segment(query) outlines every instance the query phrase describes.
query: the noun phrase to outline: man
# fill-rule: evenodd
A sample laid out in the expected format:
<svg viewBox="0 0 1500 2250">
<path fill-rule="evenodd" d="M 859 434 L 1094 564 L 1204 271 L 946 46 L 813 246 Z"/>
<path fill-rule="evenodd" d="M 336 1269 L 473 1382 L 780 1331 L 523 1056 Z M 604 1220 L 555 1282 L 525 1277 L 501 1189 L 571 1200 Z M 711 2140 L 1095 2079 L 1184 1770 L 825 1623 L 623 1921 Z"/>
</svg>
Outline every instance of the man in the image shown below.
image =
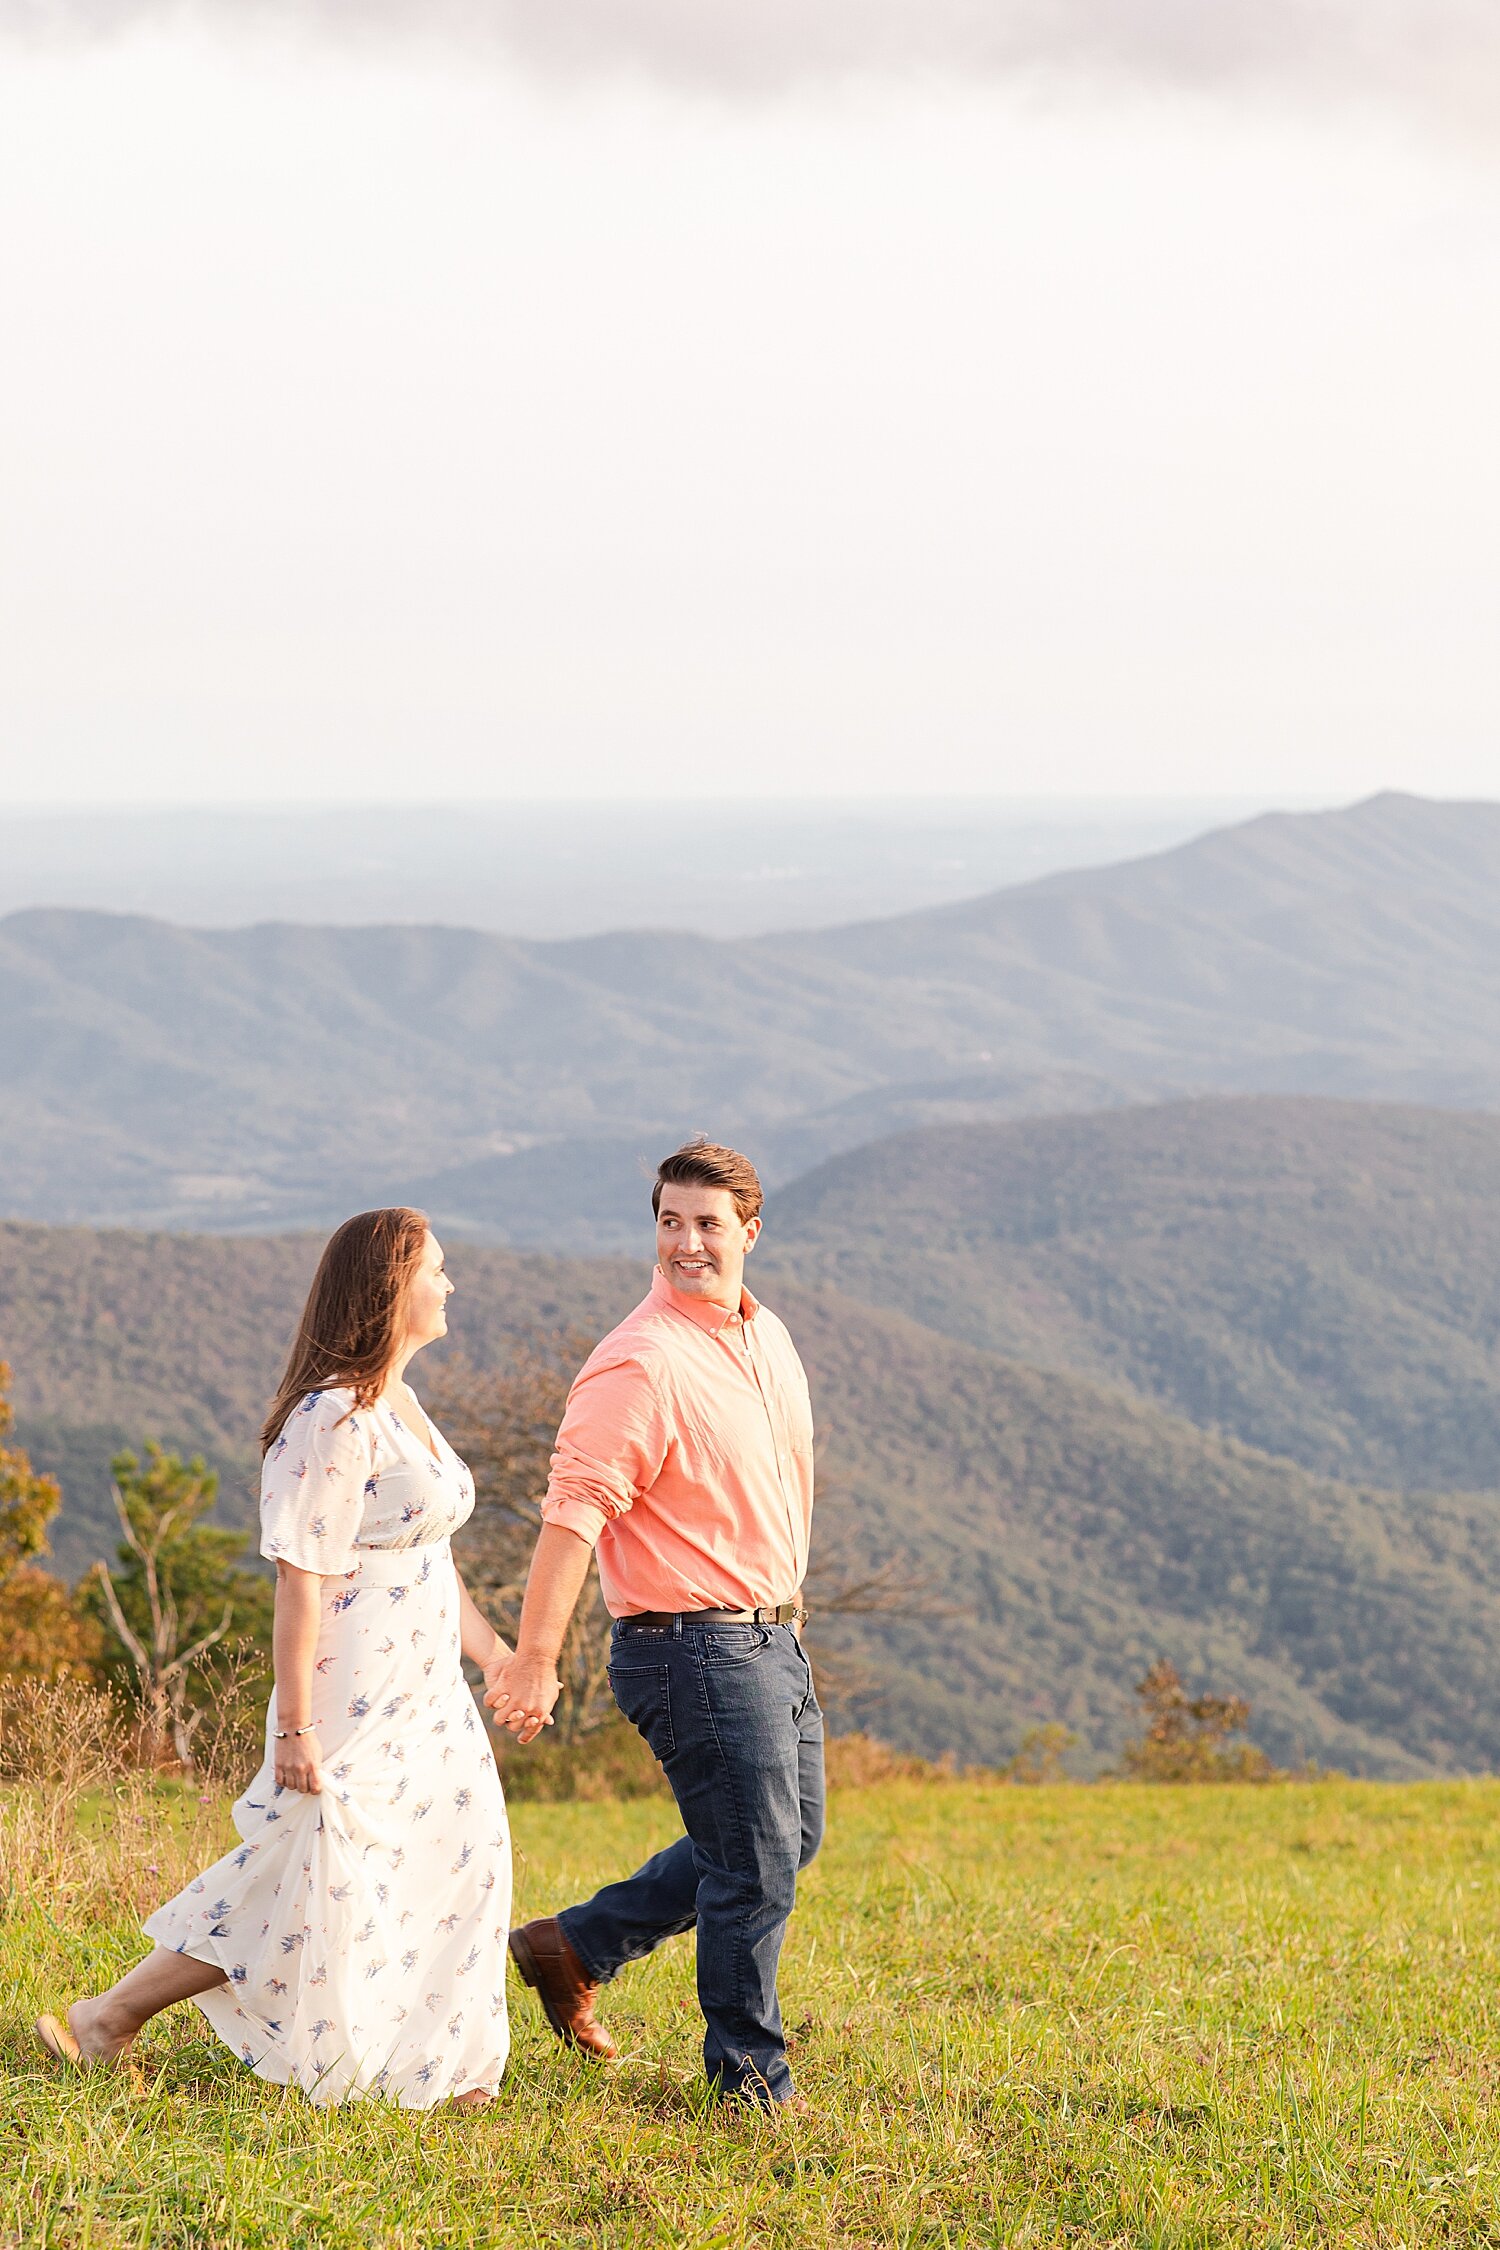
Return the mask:
<svg viewBox="0 0 1500 2250">
<path fill-rule="evenodd" d="M 698 1140 L 663 1161 L 653 1190 L 658 1260 L 649 1296 L 598 1346 L 574 1382 L 558 1437 L 514 1655 L 487 1675 L 487 1702 L 522 1743 L 546 1723 L 560 1690 L 557 1659 L 596 1544 L 602 1592 L 614 1618 L 609 1675 L 617 1703 L 660 1761 L 683 1817 L 686 1836 L 587 1902 L 512 1932 L 511 1952 L 560 2039 L 598 2057 L 616 2052 L 593 2010 L 599 1987 L 669 1937 L 695 1928 L 706 2075 L 720 2095 L 771 2108 L 795 2101 L 776 1992 L 777 1966 L 798 1872 L 817 1851 L 823 1824 L 823 1725 L 798 1631 L 812 1507 L 812 1418 L 806 1378 L 786 1328 L 743 1287 L 743 1265 L 761 1231 L 761 1185 L 752 1164 L 734 1150 Z"/>
</svg>

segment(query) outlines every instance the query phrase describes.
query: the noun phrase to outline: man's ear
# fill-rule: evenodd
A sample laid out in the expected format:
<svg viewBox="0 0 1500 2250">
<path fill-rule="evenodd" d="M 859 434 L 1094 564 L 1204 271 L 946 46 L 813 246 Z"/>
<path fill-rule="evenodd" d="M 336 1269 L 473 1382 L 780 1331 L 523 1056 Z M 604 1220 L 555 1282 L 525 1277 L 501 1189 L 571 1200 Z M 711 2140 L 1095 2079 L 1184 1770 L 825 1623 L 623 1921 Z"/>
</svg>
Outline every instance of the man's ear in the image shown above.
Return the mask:
<svg viewBox="0 0 1500 2250">
<path fill-rule="evenodd" d="M 758 1214 L 751 1220 L 747 1222 L 747 1239 L 744 1254 L 748 1255 L 753 1249 L 758 1238 L 763 1223 L 761 1218 Z"/>
</svg>

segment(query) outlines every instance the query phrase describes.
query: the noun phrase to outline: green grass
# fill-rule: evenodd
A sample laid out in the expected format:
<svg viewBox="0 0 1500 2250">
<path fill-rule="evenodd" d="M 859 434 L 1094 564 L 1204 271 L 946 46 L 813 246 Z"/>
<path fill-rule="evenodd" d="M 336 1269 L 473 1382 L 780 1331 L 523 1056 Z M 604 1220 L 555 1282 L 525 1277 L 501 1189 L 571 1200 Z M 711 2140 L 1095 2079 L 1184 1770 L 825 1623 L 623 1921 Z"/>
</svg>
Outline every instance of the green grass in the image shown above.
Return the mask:
<svg viewBox="0 0 1500 2250">
<path fill-rule="evenodd" d="M 1500 2047 L 1500 1782 L 1390 1786 L 1336 1783 L 1230 1790 L 894 1785 L 835 1796 L 827 1850 L 807 1876 L 784 1962 L 783 1993 L 797 2072 L 816 2113 L 772 2128 L 699 2110 L 691 1946 L 680 1941 L 621 1977 L 604 2004 L 626 2058 L 610 2071 L 579 2065 L 544 2033 L 529 1994 L 513 1984 L 516 2051 L 499 2103 L 476 2118 L 365 2107 L 327 2114 L 249 2077 L 182 2009 L 148 2035 L 143 2089 L 116 2078 L 60 2079 L 34 2058 L 25 2031 L 33 2012 L 103 1980 L 136 1955 L 135 1910 L 186 1848 L 181 1798 L 157 1828 L 149 1798 L 121 1799 L 128 1834 L 110 1865 L 60 1844 L 56 1880 L 13 1891 L 1 1932 L 0 2242 L 31 2246 L 181 2246 L 696 2245 L 1139 2245 L 1500 2243 L 1500 2135 L 1492 2116 Z M 673 1832 L 669 1805 L 520 1805 L 520 1910 L 543 1912 L 626 1867 Z"/>
</svg>

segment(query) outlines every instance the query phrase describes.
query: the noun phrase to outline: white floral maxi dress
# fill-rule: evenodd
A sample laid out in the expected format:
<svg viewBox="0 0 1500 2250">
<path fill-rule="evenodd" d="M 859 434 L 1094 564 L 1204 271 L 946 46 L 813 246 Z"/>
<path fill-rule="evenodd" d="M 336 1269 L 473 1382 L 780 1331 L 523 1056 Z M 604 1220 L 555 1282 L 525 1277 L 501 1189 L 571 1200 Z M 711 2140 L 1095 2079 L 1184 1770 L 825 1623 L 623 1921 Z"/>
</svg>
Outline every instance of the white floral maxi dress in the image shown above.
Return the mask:
<svg viewBox="0 0 1500 2250">
<path fill-rule="evenodd" d="M 144 1931 L 160 1945 L 222 1967 L 228 1982 L 196 1999 L 212 2027 L 265 2079 L 298 2085 L 322 2104 L 377 2093 L 416 2108 L 499 2082 L 509 2051 L 504 1977 L 512 1880 L 505 1806 L 492 1750 L 460 1667 L 458 1590 L 448 1536 L 473 1510 L 472 1478 L 437 1432 L 437 1455 L 385 1405 L 355 1411 L 349 1389 L 330 1389 L 303 1399 L 265 1459 L 262 1488 L 262 1552 L 324 1576 L 311 1708 L 324 1758 L 320 1796 L 279 1789 L 273 1781 L 274 1694 L 262 1767 L 232 1810 L 243 1843 L 151 1916 Z"/>
</svg>

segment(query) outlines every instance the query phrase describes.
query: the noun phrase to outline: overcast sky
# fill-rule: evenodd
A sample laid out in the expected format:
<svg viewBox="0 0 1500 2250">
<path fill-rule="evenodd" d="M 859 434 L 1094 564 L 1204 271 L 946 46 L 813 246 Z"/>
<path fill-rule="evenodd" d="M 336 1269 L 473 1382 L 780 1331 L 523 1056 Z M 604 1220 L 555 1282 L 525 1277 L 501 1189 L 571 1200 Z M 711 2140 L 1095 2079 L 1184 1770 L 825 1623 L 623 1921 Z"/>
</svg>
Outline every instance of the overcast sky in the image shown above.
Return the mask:
<svg viewBox="0 0 1500 2250">
<path fill-rule="evenodd" d="M 1384 786 L 1500 796 L 1500 450 L 1500 33 L 1478 0 L 1224 0 L 866 0 L 642 0 L 304 7 L 365 35 L 292 35 L 274 8 L 0 1 L 0 798 L 11 802 L 868 792 L 1353 797 Z"/>
</svg>

